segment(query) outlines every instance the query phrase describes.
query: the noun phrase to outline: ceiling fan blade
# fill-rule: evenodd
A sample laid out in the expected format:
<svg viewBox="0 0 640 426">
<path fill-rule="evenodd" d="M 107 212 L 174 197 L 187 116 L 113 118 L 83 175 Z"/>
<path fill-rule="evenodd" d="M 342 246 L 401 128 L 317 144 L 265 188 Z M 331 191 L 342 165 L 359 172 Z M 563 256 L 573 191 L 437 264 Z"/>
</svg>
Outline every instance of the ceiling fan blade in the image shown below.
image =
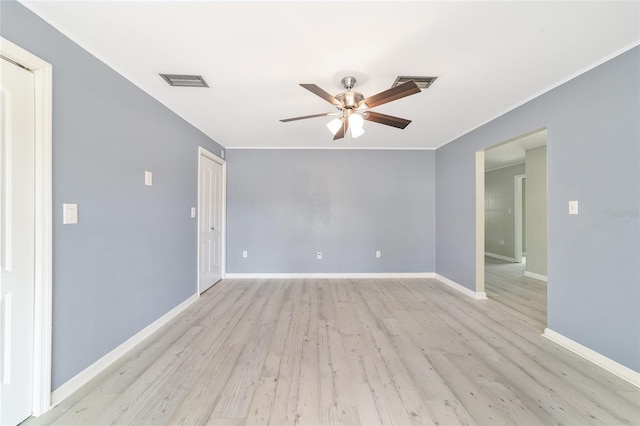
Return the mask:
<svg viewBox="0 0 640 426">
<path fill-rule="evenodd" d="M 336 141 L 334 140 L 340 139 L 344 137 L 348 127 L 348 121 L 344 119 L 342 121 L 342 125 L 338 130 L 334 136 L 333 140 Z"/>
<path fill-rule="evenodd" d="M 370 121 L 402 129 L 406 128 L 411 122 L 411 120 L 401 118 L 379 113 L 370 111 L 364 114 L 364 119 Z"/>
<path fill-rule="evenodd" d="M 369 109 L 379 105 L 380 105 L 414 94 L 421 92 L 421 91 L 414 81 L 411 80 L 390 89 L 384 91 L 363 100 Z"/>
<path fill-rule="evenodd" d="M 342 104 L 333 96 L 318 86 L 314 84 L 299 84 L 304 88 L 315 94 L 330 103 L 339 108 L 342 108 Z"/>
<path fill-rule="evenodd" d="M 278 120 L 281 122 L 287 122 L 299 120 L 312 118 L 323 117 L 337 114 L 332 112 L 333 113 L 323 113 L 310 115 L 304 116 L 296 117 L 285 119 Z"/>
</svg>

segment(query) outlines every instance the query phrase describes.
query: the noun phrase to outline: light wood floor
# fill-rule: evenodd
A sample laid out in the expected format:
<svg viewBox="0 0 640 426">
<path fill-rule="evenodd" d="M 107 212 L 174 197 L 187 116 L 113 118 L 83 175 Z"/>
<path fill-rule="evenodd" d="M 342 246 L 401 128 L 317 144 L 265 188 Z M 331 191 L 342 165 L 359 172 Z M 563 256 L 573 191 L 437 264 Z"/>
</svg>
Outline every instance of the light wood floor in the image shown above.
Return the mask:
<svg viewBox="0 0 640 426">
<path fill-rule="evenodd" d="M 422 279 L 372 280 L 224 280 L 209 290 L 185 312 L 49 413 L 28 421 L 27 425 L 50 424 L 122 424 L 317 425 L 321 424 L 404 425 L 426 424 L 535 425 L 636 425 L 640 423 L 640 390 L 540 336 L 540 322 L 494 300 L 474 301 L 434 280 Z"/>
<path fill-rule="evenodd" d="M 524 276 L 525 263 L 512 263 L 485 256 L 485 290 L 488 297 L 522 314 L 539 323 L 539 330 L 542 334 L 547 323 L 547 284 L 542 281 Z"/>
</svg>

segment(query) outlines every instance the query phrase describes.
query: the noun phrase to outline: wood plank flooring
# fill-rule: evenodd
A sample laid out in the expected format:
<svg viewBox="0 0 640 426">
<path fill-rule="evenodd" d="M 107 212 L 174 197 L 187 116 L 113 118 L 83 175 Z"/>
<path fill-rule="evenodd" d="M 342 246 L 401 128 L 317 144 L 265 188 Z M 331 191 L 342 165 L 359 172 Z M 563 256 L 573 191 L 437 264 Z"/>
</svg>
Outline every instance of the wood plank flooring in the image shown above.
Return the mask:
<svg viewBox="0 0 640 426">
<path fill-rule="evenodd" d="M 431 279 L 308 280 L 224 280 L 210 289 L 187 310 L 47 414 L 27 421 L 25 425 L 107 425 L 111 424 L 188 425 L 423 425 L 636 425 L 640 424 L 640 390 L 540 336 L 542 320 L 494 300 L 475 301 Z"/>
<path fill-rule="evenodd" d="M 508 262 L 485 256 L 485 290 L 488 297 L 501 303 L 506 306 L 519 312 L 540 324 L 540 332 L 542 333 L 547 323 L 547 284 L 542 281 L 524 276 L 525 264 Z"/>
</svg>

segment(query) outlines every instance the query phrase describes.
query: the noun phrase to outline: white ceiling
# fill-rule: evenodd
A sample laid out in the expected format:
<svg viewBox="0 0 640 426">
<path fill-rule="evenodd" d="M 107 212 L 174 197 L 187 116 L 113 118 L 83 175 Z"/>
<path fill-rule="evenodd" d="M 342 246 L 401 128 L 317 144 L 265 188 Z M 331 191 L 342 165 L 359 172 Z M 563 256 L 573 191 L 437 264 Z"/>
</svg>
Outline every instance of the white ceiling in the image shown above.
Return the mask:
<svg viewBox="0 0 640 426">
<path fill-rule="evenodd" d="M 591 1 L 587 2 L 538 1 L 534 2 L 429 2 L 354 1 L 348 2 L 200 1 L 22 1 L 24 5 L 226 148 L 247 147 L 269 147 L 436 148 L 625 50 L 640 42 L 640 2 Z M 438 76 L 436 82 L 424 92 L 377 107 L 375 111 L 414 120 L 404 131 L 372 122 L 365 123 L 366 134 L 357 139 L 333 142 L 324 117 L 282 124 L 278 119 L 335 111 L 330 104 L 297 85 L 312 82 L 334 95 L 342 91 L 340 79 L 351 74 L 358 79 L 355 90 L 369 96 L 389 88 L 398 75 Z M 159 77 L 158 73 L 201 74 L 211 86 L 207 89 L 171 88 Z"/>
</svg>

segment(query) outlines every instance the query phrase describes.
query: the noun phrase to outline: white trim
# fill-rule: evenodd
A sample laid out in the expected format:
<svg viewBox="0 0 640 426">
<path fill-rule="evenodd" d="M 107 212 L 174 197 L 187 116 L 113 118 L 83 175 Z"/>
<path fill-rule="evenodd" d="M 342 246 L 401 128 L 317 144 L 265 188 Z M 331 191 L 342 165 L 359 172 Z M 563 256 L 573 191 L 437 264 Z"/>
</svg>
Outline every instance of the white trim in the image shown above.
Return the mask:
<svg viewBox="0 0 640 426">
<path fill-rule="evenodd" d="M 487 299 L 486 292 L 475 292 L 462 285 L 439 274 L 435 274 L 435 278 L 444 284 L 476 300 L 482 300 Z"/>
<path fill-rule="evenodd" d="M 52 65 L 3 38 L 0 38 L 0 54 L 30 69 L 34 73 L 35 89 L 35 202 L 35 283 L 34 306 L 34 339 L 32 415 L 37 416 L 42 414 L 50 408 L 51 392 L 51 341 L 52 319 L 52 162 Z"/>
<path fill-rule="evenodd" d="M 249 146 L 239 146 L 237 147 L 226 147 L 227 150 L 389 150 L 396 151 L 434 151 L 438 148 L 428 147 L 360 147 L 346 146 L 342 147 L 338 146 L 322 147 L 267 147 L 257 146 L 253 147 Z"/>
<path fill-rule="evenodd" d="M 521 101 L 513 106 L 509 107 L 481 123 L 472 127 L 435 148 L 436 150 L 474 131 L 529 102 L 578 77 L 620 55 L 640 45 L 640 41 L 634 41 L 634 42 L 606 56 L 569 76 L 564 78 Z"/>
<path fill-rule="evenodd" d="M 505 256 L 489 252 L 484 252 L 484 255 L 488 257 L 496 258 L 497 259 L 506 261 L 514 263 L 517 263 L 515 258 Z"/>
<path fill-rule="evenodd" d="M 513 260 L 517 263 L 522 263 L 522 259 L 523 221 L 523 181 L 527 175 L 522 174 L 514 176 L 514 222 L 515 226 L 514 235 L 515 245 L 514 249 L 515 255 Z"/>
<path fill-rule="evenodd" d="M 541 281 L 548 282 L 547 279 L 547 277 L 548 276 L 535 273 L 529 271 L 525 271 L 523 275 L 526 277 L 536 279 Z"/>
<path fill-rule="evenodd" d="M 436 274 L 431 272 L 417 272 L 415 273 L 409 272 L 407 273 L 227 273 L 225 276 L 226 279 L 369 279 L 392 278 L 436 278 Z"/>
<path fill-rule="evenodd" d="M 484 150 L 476 151 L 475 160 L 475 170 L 476 174 L 475 187 L 476 202 L 475 203 L 475 260 L 476 264 L 475 271 L 475 294 L 485 294 L 485 261 L 484 257 L 485 245 L 485 153 Z"/>
<path fill-rule="evenodd" d="M 640 372 L 635 371 L 615 361 L 556 332 L 546 327 L 542 336 L 589 361 L 628 382 L 635 386 L 640 388 Z"/>
<path fill-rule="evenodd" d="M 197 199 L 197 216 L 196 221 L 197 231 L 197 258 L 196 265 L 197 269 L 196 274 L 198 294 L 200 294 L 200 237 L 199 226 L 201 206 L 200 193 L 200 184 L 201 158 L 205 157 L 221 165 L 222 167 L 222 204 L 221 209 L 222 213 L 221 224 L 222 222 L 221 241 L 221 275 L 224 280 L 226 273 L 226 193 L 227 171 L 227 164 L 225 160 L 212 153 L 206 149 L 200 146 L 198 149 L 198 158 Z"/>
<path fill-rule="evenodd" d="M 56 389 L 52 392 L 52 407 L 60 403 L 123 356 L 132 349 L 174 318 L 199 298 L 199 294 L 194 294 L 136 334 L 114 349 Z"/>
</svg>

